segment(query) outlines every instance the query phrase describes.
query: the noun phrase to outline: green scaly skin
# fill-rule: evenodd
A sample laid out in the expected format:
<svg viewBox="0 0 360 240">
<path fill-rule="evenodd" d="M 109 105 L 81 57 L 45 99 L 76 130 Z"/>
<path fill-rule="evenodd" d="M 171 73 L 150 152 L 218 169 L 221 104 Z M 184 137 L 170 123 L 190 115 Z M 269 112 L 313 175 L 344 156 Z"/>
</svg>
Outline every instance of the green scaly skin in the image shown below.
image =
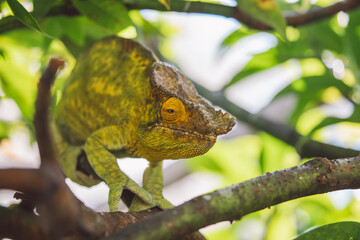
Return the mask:
<svg viewBox="0 0 360 240">
<path fill-rule="evenodd" d="M 215 143 L 217 135 L 224 134 L 231 130 L 235 121 L 227 114 L 217 111 L 203 100 L 197 93 L 192 84 L 175 68 L 159 61 L 151 52 L 135 41 L 114 37 L 108 37 L 93 44 L 78 58 L 77 63 L 64 89 L 63 95 L 56 111 L 54 129 L 60 164 L 66 176 L 78 183 L 87 186 L 91 186 L 99 182 L 77 170 L 77 159 L 83 150 L 91 166 L 95 172 L 109 187 L 109 205 L 110 211 L 116 211 L 124 188 L 130 190 L 137 196 L 133 201 L 130 207 L 131 211 L 138 211 L 157 206 L 163 209 L 173 207 L 162 195 L 162 178 L 161 161 L 165 159 L 176 159 L 193 157 L 207 152 Z M 125 156 L 146 158 L 150 163 L 144 174 L 142 188 L 122 172 L 118 166 L 117 159 Z"/>
</svg>

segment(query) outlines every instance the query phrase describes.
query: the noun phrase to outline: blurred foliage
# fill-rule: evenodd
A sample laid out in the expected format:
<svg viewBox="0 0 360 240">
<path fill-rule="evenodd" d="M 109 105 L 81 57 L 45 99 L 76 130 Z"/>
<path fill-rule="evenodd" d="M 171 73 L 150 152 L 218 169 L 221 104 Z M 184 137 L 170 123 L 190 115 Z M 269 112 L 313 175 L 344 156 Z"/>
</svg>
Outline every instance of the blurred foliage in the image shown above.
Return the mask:
<svg viewBox="0 0 360 240">
<path fill-rule="evenodd" d="M 60 74 L 53 89 L 54 107 L 61 97 L 61 89 L 75 62 L 75 57 L 91 43 L 105 36 L 113 34 L 139 40 L 154 50 L 159 57 L 166 56 L 171 58 L 172 50 L 166 43 L 169 37 L 179 31 L 167 21 L 165 16 L 154 20 L 145 19 L 139 10 L 128 10 L 127 5 L 130 1 L 105 0 L 101 1 L 60 0 L 52 1 L 41 0 L 25 1 L 8 0 L 0 2 L 0 103 L 5 100 L 15 102 L 21 113 L 21 117 L 9 120 L 0 115 L 0 139 L 8 138 L 19 126 L 27 126 L 31 135 L 37 81 L 43 68 L 52 56 L 66 58 L 67 66 Z M 347 13 L 341 12 L 334 16 L 299 28 L 285 26 L 279 11 L 291 11 L 304 12 L 311 9 L 330 5 L 337 1 L 325 0 L 313 1 L 305 0 L 293 1 L 277 0 L 277 8 L 271 8 L 270 16 L 258 9 L 251 12 L 261 20 L 274 19 L 269 24 L 277 29 L 283 37 L 278 39 L 276 46 L 250 56 L 247 64 L 243 67 L 227 82 L 223 83 L 223 91 L 235 87 L 243 81 L 275 67 L 288 67 L 290 62 L 295 63 L 302 71 L 286 86 L 279 90 L 266 107 L 291 95 L 295 103 L 286 122 L 300 133 L 321 141 L 325 139 L 324 135 L 331 125 L 347 136 L 344 141 L 340 142 L 341 135 L 329 140 L 347 147 L 358 147 L 360 110 L 358 106 L 360 99 L 360 9 Z M 209 239 L 288 239 L 302 233 L 310 228 L 335 222 L 359 220 L 360 214 L 360 206 L 358 193 L 352 193 L 348 204 L 341 209 L 335 207 L 334 200 L 327 195 L 313 196 L 288 202 L 247 216 L 230 227 L 210 231 L 206 234 Z M 294 148 L 263 132 L 259 132 L 251 135 L 241 136 L 225 141 L 219 141 L 217 145 L 206 154 L 187 161 L 191 171 L 207 171 L 222 177 L 224 186 L 247 180 L 268 172 L 295 166 L 301 161 Z M 260 32 L 241 25 L 224 39 L 219 50 L 224 52 L 231 51 L 238 42 L 255 37 Z M 338 223 L 341 225 L 329 225 L 309 233 L 330 232 L 339 226 L 355 230 L 354 223 Z M 353 111 L 347 116 L 339 116 L 327 110 L 329 107 L 342 108 L 345 102 Z M 25 25 L 6 31 L 6 22 L 17 19 Z M 177 0 L 168 1 L 158 0 L 166 7 Z M 57 14 L 57 9 L 63 9 L 68 14 Z M 241 9 L 254 8 L 245 4 Z"/>
<path fill-rule="evenodd" d="M 329 225 L 317 228 L 306 233 L 296 238 L 296 240 L 309 240 L 322 238 L 323 239 L 325 238 L 329 240 L 346 239 L 356 239 L 360 238 L 360 223 L 356 222 L 343 222 L 341 223 L 329 224 Z"/>
<path fill-rule="evenodd" d="M 277 4 L 275 0 L 265 0 L 267 1 L 259 0 L 247 0 L 249 1 L 237 0 L 239 9 L 247 9 L 246 13 L 252 17 L 263 22 L 265 22 L 279 33 L 282 38 L 286 40 L 286 21 L 282 14 L 282 13 Z"/>
</svg>

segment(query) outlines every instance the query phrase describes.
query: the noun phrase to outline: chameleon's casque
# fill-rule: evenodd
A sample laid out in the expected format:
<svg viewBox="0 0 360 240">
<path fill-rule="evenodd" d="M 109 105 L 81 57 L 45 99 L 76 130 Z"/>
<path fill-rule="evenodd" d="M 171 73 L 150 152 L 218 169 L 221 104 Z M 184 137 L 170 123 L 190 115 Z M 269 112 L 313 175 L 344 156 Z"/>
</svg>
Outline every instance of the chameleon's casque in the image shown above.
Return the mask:
<svg viewBox="0 0 360 240">
<path fill-rule="evenodd" d="M 90 186 L 98 183 L 76 169 L 78 157 L 84 152 L 91 166 L 98 176 L 106 182 L 110 189 L 109 198 L 109 204 L 111 212 L 117 210 L 123 188 L 128 189 L 136 194 L 141 200 L 135 198 L 130 208 L 132 210 L 140 210 L 155 206 L 167 208 L 172 205 L 162 197 L 162 183 L 161 160 L 187 158 L 203 154 L 209 150 L 214 144 L 218 135 L 224 134 L 231 130 L 235 123 L 234 119 L 227 114 L 217 111 L 199 96 L 191 82 L 174 67 L 160 61 L 146 48 L 134 41 L 117 37 L 109 37 L 96 42 L 80 55 L 76 65 L 66 85 L 55 115 L 55 133 L 60 162 L 65 174 L 74 181 L 84 185 Z M 125 156 L 142 157 L 150 161 L 150 167 L 145 171 L 143 181 L 145 190 L 121 172 L 117 164 L 116 158 Z"/>
</svg>

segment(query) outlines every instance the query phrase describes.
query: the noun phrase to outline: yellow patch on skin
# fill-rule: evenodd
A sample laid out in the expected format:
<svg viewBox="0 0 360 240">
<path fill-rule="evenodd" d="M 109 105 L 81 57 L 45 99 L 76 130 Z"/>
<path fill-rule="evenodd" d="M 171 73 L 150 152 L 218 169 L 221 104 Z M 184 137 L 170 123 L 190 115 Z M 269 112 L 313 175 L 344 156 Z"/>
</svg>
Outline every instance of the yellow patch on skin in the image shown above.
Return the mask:
<svg viewBox="0 0 360 240">
<path fill-rule="evenodd" d="M 111 48 L 114 49 L 116 48 L 118 42 L 114 39 L 111 41 Z"/>
<path fill-rule="evenodd" d="M 78 88 L 79 84 L 80 83 L 75 81 L 73 82 L 67 87 L 67 91 L 70 92 L 72 92 Z"/>
<path fill-rule="evenodd" d="M 96 93 L 103 94 L 111 96 L 118 96 L 123 93 L 123 89 L 120 87 L 115 87 L 114 85 L 110 85 L 108 84 L 108 80 L 103 77 L 96 77 L 96 81 L 90 81 L 90 84 L 88 85 L 91 90 Z"/>
</svg>

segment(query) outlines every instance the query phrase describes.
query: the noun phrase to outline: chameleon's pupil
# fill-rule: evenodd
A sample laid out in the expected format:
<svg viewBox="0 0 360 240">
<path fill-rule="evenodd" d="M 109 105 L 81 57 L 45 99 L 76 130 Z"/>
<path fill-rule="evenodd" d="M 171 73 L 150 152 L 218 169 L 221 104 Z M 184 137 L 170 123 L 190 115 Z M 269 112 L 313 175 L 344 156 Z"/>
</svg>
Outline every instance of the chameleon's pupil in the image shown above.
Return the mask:
<svg viewBox="0 0 360 240">
<path fill-rule="evenodd" d="M 175 112 L 175 110 L 173 109 L 169 109 L 166 111 L 170 114 L 176 113 Z"/>
</svg>

